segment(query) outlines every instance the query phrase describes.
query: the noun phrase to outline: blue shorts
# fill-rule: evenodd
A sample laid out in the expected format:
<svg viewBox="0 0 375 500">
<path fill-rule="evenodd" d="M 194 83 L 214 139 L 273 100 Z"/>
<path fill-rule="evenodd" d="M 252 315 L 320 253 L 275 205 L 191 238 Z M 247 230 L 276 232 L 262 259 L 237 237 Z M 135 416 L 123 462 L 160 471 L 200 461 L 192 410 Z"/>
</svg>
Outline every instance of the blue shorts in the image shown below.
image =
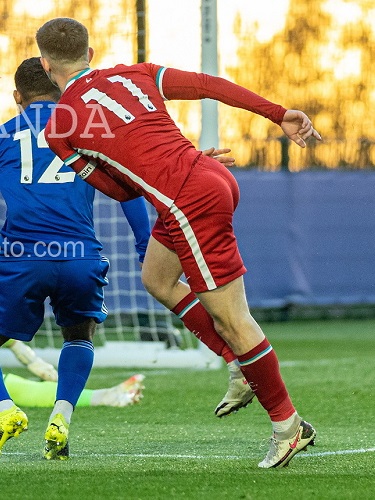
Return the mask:
<svg viewBox="0 0 375 500">
<path fill-rule="evenodd" d="M 104 257 L 96 259 L 80 259 L 60 261 L 49 261 L 45 260 L 31 261 L 13 259 L 8 261 L 0 260 L 0 334 L 10 338 L 25 341 L 30 341 L 38 330 L 44 320 L 45 306 L 45 300 L 49 297 L 57 325 L 67 327 L 81 323 L 88 318 L 92 318 L 99 324 L 107 318 L 107 309 L 104 303 L 104 292 L 103 287 L 108 284 L 107 274 L 109 267 L 109 261 Z"/>
</svg>

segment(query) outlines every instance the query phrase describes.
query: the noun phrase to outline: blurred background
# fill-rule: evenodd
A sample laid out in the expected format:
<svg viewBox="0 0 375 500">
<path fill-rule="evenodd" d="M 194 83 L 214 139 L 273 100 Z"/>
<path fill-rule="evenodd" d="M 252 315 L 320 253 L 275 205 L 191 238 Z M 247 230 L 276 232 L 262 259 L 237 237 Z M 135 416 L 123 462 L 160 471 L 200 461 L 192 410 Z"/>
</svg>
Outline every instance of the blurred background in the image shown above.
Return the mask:
<svg viewBox="0 0 375 500">
<path fill-rule="evenodd" d="M 97 68 L 147 61 L 191 71 L 212 73 L 229 79 L 287 108 L 301 109 L 309 115 L 324 141 L 320 142 L 310 139 L 306 149 L 301 149 L 284 138 L 279 127 L 259 116 L 220 104 L 182 101 L 167 102 L 168 109 L 183 133 L 200 149 L 212 146 L 231 147 L 238 166 L 233 169 L 242 193 L 234 222 L 238 240 L 248 271 L 245 282 L 249 303 L 258 320 L 328 317 L 375 317 L 375 123 L 375 79 L 373 67 L 375 59 L 375 0 L 177 0 L 37 0 L 0 0 L 0 121 L 4 122 L 17 112 L 12 98 L 14 71 L 24 58 L 39 55 L 35 40 L 36 29 L 52 17 L 72 17 L 87 25 L 95 54 L 92 66 Z M 99 193 L 96 199 L 95 213 L 97 233 L 112 264 L 106 304 L 114 314 L 106 323 L 106 328 L 115 330 L 117 338 L 122 338 L 125 323 L 141 332 L 144 325 L 152 324 L 152 335 L 159 335 L 158 314 L 162 308 L 145 293 L 139 279 L 139 269 L 131 235 L 119 208 Z M 168 332 L 172 327 L 169 312 L 165 312 Z M 0 199 L 0 216 L 5 213 Z"/>
<path fill-rule="evenodd" d="M 286 166 L 293 171 L 309 168 L 337 168 L 354 169 L 373 168 L 375 163 L 375 127 L 374 123 L 375 95 L 373 64 L 375 57 L 375 5 L 373 0 L 247 0 L 188 0 L 90 0 L 83 2 L 68 0 L 0 0 L 0 52 L 1 64 L 0 97 L 1 101 L 0 118 L 2 122 L 11 117 L 14 107 L 11 96 L 14 71 L 22 59 L 39 54 L 34 40 L 37 28 L 52 17 L 73 17 L 87 25 L 96 54 L 94 61 L 96 67 L 110 66 L 120 62 L 129 64 L 144 60 L 192 71 L 200 71 L 202 67 L 202 11 L 217 4 L 217 73 L 266 97 L 289 108 L 303 109 L 313 119 L 324 140 L 324 144 L 313 144 L 305 151 L 295 148 L 288 149 L 280 140 L 280 129 L 261 117 L 219 104 L 219 137 L 221 146 L 228 145 L 235 153 L 238 165 L 273 170 Z M 186 135 L 198 146 L 201 133 L 201 106 L 199 102 L 168 103 L 171 113 Z"/>
</svg>

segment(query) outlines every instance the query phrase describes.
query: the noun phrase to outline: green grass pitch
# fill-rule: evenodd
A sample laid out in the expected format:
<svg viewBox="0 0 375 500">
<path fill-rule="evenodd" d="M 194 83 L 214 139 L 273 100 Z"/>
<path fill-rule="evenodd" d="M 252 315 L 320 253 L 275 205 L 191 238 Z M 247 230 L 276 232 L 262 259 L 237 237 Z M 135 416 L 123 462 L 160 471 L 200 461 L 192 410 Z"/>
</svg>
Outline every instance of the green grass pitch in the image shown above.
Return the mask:
<svg viewBox="0 0 375 500">
<path fill-rule="evenodd" d="M 141 370 L 146 376 L 144 398 L 140 404 L 129 408 L 78 408 L 73 415 L 70 436 L 71 458 L 68 462 L 47 462 L 42 459 L 43 437 L 50 409 L 28 409 L 29 431 L 7 442 L 0 458 L 0 498 L 6 500 L 74 500 L 78 499 L 133 500 L 196 499 L 209 500 L 234 499 L 259 500 L 300 499 L 304 500 L 357 499 L 375 499 L 375 435 L 374 431 L 375 389 L 375 320 L 274 322 L 262 325 L 278 354 L 283 375 L 293 400 L 301 415 L 317 428 L 316 446 L 294 458 L 289 467 L 279 470 L 261 470 L 256 465 L 267 453 L 270 427 L 267 415 L 257 401 L 231 416 L 219 420 L 212 411 L 227 389 L 227 369 L 211 371 L 167 369 Z M 114 385 L 136 371 L 125 369 L 94 369 L 87 385 L 92 388 Z M 24 376 L 26 371 L 16 370 Z"/>
</svg>

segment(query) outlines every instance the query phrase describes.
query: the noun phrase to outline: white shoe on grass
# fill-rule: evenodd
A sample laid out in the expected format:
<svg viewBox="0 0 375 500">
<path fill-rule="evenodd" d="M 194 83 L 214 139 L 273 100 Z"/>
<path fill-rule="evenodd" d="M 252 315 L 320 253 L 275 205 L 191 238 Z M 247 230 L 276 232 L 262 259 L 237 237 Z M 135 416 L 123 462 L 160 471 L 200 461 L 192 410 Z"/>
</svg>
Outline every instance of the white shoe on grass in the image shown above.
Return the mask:
<svg viewBox="0 0 375 500">
<path fill-rule="evenodd" d="M 289 439 L 283 440 L 278 440 L 274 437 L 271 437 L 270 448 L 264 460 L 257 465 L 261 468 L 274 468 L 287 466 L 292 458 L 301 451 L 306 450 L 308 445 L 315 445 L 314 441 L 316 434 L 316 432 L 312 425 L 302 420 L 301 421 L 296 433 Z"/>
<path fill-rule="evenodd" d="M 228 390 L 221 402 L 217 406 L 215 410 L 215 415 L 219 418 L 230 414 L 237 411 L 241 408 L 243 408 L 250 404 L 255 396 L 254 392 L 252 390 L 248 384 L 245 378 L 230 378 Z"/>
</svg>

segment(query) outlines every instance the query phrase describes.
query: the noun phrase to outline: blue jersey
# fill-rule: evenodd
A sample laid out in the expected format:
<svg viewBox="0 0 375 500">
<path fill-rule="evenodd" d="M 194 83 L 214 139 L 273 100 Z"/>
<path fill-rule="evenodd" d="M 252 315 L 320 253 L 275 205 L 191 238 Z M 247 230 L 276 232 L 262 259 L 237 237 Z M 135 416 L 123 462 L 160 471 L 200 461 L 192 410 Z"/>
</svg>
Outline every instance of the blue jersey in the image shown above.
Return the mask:
<svg viewBox="0 0 375 500">
<path fill-rule="evenodd" d="M 83 181 L 50 150 L 44 138 L 44 128 L 55 105 L 52 101 L 34 102 L 21 114 L 0 126 L 0 191 L 7 205 L 6 220 L 0 234 L 0 259 L 16 258 L 26 260 L 44 259 L 51 260 L 60 260 L 80 258 L 98 258 L 102 245 L 95 237 L 93 221 L 93 210 L 94 190 L 90 185 Z"/>
</svg>

